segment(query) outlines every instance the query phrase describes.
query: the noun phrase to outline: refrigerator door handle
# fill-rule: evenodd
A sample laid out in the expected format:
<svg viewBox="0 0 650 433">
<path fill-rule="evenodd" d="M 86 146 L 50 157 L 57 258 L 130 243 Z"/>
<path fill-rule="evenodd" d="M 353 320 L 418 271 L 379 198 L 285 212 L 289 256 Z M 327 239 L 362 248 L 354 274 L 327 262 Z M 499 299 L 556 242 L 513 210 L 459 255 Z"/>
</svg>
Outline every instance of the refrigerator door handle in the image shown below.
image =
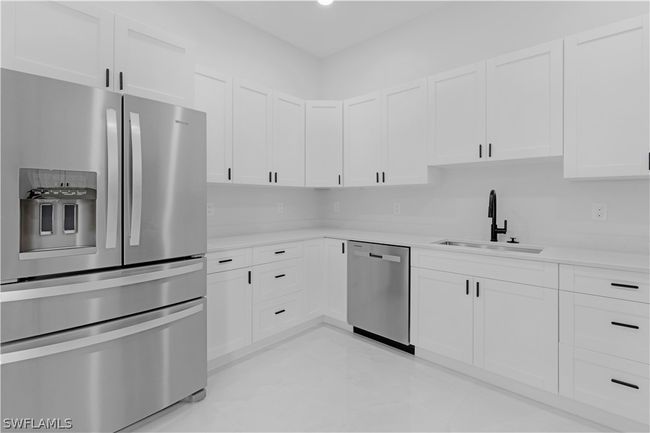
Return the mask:
<svg viewBox="0 0 650 433">
<path fill-rule="evenodd" d="M 107 156 L 107 211 L 106 234 L 106 248 L 111 249 L 116 247 L 117 233 L 118 227 L 119 211 L 118 207 L 119 193 L 118 189 L 119 185 L 119 163 L 117 111 L 109 107 L 106 111 Z"/>
<path fill-rule="evenodd" d="M 130 121 L 131 141 L 131 222 L 129 246 L 138 246 L 140 242 L 141 219 L 142 205 L 142 156 L 141 133 L 139 113 L 129 112 Z"/>
<path fill-rule="evenodd" d="M 199 304 L 186 309 L 165 316 L 106 332 L 88 336 L 73 340 L 8 353 L 0 355 L 0 365 L 4 365 L 16 362 L 39 358 L 73 350 L 80 349 L 94 345 L 122 338 L 172 323 L 201 312 L 204 308 L 203 304 Z"/>
<path fill-rule="evenodd" d="M 164 279 L 183 275 L 202 270 L 203 268 L 203 262 L 179 267 L 154 271 L 146 273 L 125 276 L 101 280 L 88 281 L 77 283 L 27 289 L 14 290 L 5 292 L 0 292 L 0 304 L 10 302 L 21 301 L 47 297 L 82 293 L 136 284 Z"/>
</svg>

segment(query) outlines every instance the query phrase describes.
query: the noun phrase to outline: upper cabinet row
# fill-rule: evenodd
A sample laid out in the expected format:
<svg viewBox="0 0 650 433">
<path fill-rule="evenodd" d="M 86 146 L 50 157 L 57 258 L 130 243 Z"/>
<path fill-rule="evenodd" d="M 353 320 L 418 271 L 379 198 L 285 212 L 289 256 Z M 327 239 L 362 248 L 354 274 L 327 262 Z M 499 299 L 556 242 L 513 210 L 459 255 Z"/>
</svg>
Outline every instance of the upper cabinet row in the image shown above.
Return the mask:
<svg viewBox="0 0 650 433">
<path fill-rule="evenodd" d="M 177 38 L 124 17 L 119 16 L 88 3 L 36 2 L 2 2 L 2 67 L 110 90 L 181 105 L 191 105 L 194 60 L 188 43 Z"/>
</svg>

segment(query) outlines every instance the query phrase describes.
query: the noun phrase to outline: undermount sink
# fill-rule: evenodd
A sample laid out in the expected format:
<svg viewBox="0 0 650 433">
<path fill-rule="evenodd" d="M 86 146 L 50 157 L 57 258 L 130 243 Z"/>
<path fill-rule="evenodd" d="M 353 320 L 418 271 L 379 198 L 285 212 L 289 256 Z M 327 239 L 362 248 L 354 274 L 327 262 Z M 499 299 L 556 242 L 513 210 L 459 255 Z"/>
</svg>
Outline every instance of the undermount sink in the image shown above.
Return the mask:
<svg viewBox="0 0 650 433">
<path fill-rule="evenodd" d="M 533 254 L 538 254 L 542 252 L 543 248 L 530 247 L 526 247 L 511 245 L 507 245 L 496 243 L 479 243 L 459 241 L 455 241 L 445 240 L 446 241 L 436 242 L 434 243 L 440 245 L 453 246 L 475 248 L 493 250 L 511 252 L 517 252 Z"/>
</svg>

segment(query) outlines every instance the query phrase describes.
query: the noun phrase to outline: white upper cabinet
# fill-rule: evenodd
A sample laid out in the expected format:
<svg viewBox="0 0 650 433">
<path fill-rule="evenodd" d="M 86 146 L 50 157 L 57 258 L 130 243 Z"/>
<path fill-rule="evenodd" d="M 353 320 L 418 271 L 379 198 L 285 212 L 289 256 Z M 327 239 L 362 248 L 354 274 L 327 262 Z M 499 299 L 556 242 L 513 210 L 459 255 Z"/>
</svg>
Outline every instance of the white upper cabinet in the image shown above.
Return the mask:
<svg viewBox="0 0 650 433">
<path fill-rule="evenodd" d="M 307 101 L 306 106 L 306 187 L 334 187 L 343 185 L 343 110 L 341 101 Z"/>
<path fill-rule="evenodd" d="M 385 148 L 385 141 L 383 111 L 383 99 L 380 91 L 365 96 L 344 100 L 344 177 L 346 186 L 364 186 L 380 184 L 381 180 L 380 154 Z"/>
<path fill-rule="evenodd" d="M 569 37 L 565 41 L 565 111 L 564 124 L 565 144 L 564 173 L 567 178 L 601 178 L 648 175 L 649 167 L 648 76 L 648 15 L 631 19 Z"/>
<path fill-rule="evenodd" d="M 429 126 L 430 141 L 429 164 L 438 165 L 477 161 L 488 154 L 485 151 L 486 117 L 485 111 L 486 97 L 485 74 L 485 63 L 482 62 L 432 76 L 428 80 L 429 103 L 430 117 Z"/>
<path fill-rule="evenodd" d="M 267 185 L 272 183 L 271 156 L 272 130 L 272 110 L 273 102 L 271 90 L 239 80 L 235 80 L 233 88 L 233 182 L 243 184 L 250 184 Z"/>
<path fill-rule="evenodd" d="M 390 185 L 419 184 L 427 183 L 427 85 L 426 78 L 415 82 L 390 89 L 384 92 L 385 126 L 386 133 L 385 146 L 385 151 L 380 153 L 380 163 L 382 167 L 382 182 Z"/>
<path fill-rule="evenodd" d="M 272 161 L 273 183 L 278 185 L 293 186 L 305 186 L 305 105 L 303 100 L 291 96 L 274 93 L 273 98 L 273 120 Z"/>
<path fill-rule="evenodd" d="M 486 62 L 487 84 L 487 159 L 499 160 L 562 155 L 563 147 L 562 129 L 563 91 L 563 50 L 562 41 L 559 40 L 493 58 Z"/>
<path fill-rule="evenodd" d="M 197 68 L 194 77 L 194 105 L 196 109 L 206 113 L 207 139 L 207 152 L 206 156 L 207 172 L 207 181 L 220 183 L 232 181 L 232 156 L 233 152 L 232 141 L 232 80 L 226 78 L 202 68 Z"/>
<path fill-rule="evenodd" d="M 114 77 L 113 62 L 113 43 L 114 15 L 89 3 L 33 2 L 2 2 L 2 67 L 90 86 L 112 89 Z"/>
<path fill-rule="evenodd" d="M 192 106 L 193 86 L 194 58 L 187 42 L 158 30 L 126 18 L 117 16 L 115 23 L 115 63 L 116 75 L 114 88 L 129 94 L 184 106 Z"/>
</svg>

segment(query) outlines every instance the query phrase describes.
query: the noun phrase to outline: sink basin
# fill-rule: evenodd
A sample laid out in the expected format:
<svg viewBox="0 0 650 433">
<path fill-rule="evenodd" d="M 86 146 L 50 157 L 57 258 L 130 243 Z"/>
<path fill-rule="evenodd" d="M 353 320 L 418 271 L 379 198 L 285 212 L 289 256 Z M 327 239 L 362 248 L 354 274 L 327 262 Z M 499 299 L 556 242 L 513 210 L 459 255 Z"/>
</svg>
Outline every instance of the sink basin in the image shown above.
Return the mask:
<svg viewBox="0 0 650 433">
<path fill-rule="evenodd" d="M 453 246 L 475 248 L 493 250 L 511 252 L 518 252 L 532 254 L 538 254 L 542 252 L 544 248 L 529 247 L 525 247 L 513 245 L 508 245 L 496 243 L 479 243 L 459 241 L 454 241 L 446 240 L 441 242 L 434 242 L 439 245 Z"/>
</svg>

